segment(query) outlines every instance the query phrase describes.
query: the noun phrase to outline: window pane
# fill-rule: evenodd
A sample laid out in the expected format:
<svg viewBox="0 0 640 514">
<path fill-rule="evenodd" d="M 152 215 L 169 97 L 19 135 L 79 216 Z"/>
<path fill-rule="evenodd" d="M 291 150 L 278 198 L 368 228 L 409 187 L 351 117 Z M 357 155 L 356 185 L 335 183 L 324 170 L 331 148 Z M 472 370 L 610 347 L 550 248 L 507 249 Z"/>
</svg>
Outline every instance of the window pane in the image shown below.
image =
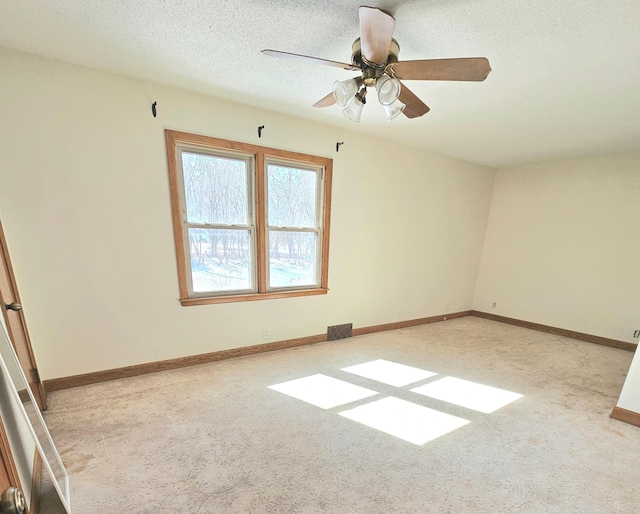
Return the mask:
<svg viewBox="0 0 640 514">
<path fill-rule="evenodd" d="M 273 288 L 286 287 L 308 286 L 317 284 L 317 234 L 308 232 L 278 231 L 269 231 L 269 286 Z"/>
<path fill-rule="evenodd" d="M 317 192 L 317 172 L 268 163 L 267 167 L 268 197 L 268 222 L 269 226 L 284 227 L 316 228 Z"/>
<path fill-rule="evenodd" d="M 185 152 L 181 152 L 182 159 L 187 217 L 187 222 L 194 223 L 229 224 L 244 225 L 248 224 L 248 178 L 247 162 L 243 160 Z"/>
<path fill-rule="evenodd" d="M 189 229 L 189 239 L 193 292 L 217 292 L 253 289 L 253 276 L 251 268 L 252 256 L 251 234 L 249 230 L 201 229 Z"/>
</svg>

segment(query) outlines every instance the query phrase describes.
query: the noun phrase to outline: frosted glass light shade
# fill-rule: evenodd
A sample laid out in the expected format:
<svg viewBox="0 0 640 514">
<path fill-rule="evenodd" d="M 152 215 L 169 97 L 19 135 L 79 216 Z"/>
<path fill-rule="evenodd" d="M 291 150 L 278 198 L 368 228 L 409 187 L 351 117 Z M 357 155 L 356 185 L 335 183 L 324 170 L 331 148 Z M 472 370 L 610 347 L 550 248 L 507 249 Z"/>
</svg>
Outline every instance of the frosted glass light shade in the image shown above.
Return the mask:
<svg viewBox="0 0 640 514">
<path fill-rule="evenodd" d="M 356 122 L 360 122 L 362 112 L 364 105 L 357 97 L 353 97 L 347 105 L 343 111 L 345 116 L 352 121 Z"/>
<path fill-rule="evenodd" d="M 401 113 L 402 113 L 406 106 L 404 103 L 399 100 L 397 100 L 390 105 L 383 105 L 387 117 L 387 121 L 390 121 L 396 117 Z"/>
<path fill-rule="evenodd" d="M 387 75 L 384 75 L 377 80 L 376 86 L 379 102 L 383 105 L 392 105 L 398 98 L 400 93 L 401 87 L 400 81 Z"/>
<path fill-rule="evenodd" d="M 342 81 L 338 81 L 334 82 L 333 87 L 333 95 L 338 105 L 345 107 L 351 98 L 353 98 L 358 91 L 359 87 L 359 82 L 356 78 Z"/>
</svg>

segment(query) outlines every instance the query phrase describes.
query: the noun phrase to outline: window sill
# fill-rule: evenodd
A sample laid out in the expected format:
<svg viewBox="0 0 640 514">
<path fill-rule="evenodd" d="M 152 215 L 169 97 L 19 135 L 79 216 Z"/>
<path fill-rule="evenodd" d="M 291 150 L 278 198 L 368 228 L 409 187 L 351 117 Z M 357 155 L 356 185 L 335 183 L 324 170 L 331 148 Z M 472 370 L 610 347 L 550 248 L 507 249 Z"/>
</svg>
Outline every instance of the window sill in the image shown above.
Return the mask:
<svg viewBox="0 0 640 514">
<path fill-rule="evenodd" d="M 204 297 L 185 298 L 179 300 L 182 306 L 204 305 L 222 303 L 241 302 L 273 299 L 295 297 L 310 296 L 327 294 L 328 289 L 324 288 L 317 288 L 313 289 L 309 289 L 290 291 L 259 293 L 226 296 Z"/>
</svg>

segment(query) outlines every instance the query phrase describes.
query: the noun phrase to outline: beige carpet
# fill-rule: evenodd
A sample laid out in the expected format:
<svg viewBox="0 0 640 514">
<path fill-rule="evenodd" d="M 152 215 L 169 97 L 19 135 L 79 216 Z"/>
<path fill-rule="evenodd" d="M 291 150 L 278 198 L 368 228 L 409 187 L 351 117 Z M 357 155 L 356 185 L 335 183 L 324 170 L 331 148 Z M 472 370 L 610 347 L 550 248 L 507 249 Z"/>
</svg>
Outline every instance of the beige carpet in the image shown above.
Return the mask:
<svg viewBox="0 0 640 514">
<path fill-rule="evenodd" d="M 139 513 L 495 513 L 499 512 L 640 513 L 640 429 L 609 418 L 630 363 L 632 353 L 471 317 L 455 320 L 243 358 L 52 393 L 46 419 L 71 477 L 73 507 L 76 514 Z M 481 398 L 490 386 L 523 396 L 492 412 L 476 410 L 410 391 L 449 377 L 478 384 Z M 371 396 L 326 409 L 268 387 L 319 374 L 330 386 L 344 384 L 357 398 L 365 387 Z M 347 367 L 379 360 L 410 366 L 436 374 L 406 385 L 390 385 L 341 370 Z M 399 407 L 377 417 L 377 429 L 351 419 L 385 407 Z M 432 430 L 439 419 L 464 421 L 464 425 L 436 438 Z M 379 430 L 380 426 L 421 437 L 431 439 L 420 445 Z M 477 399 L 473 390 L 463 390 L 462 403 Z M 331 397 L 320 401 L 340 401 L 340 386 Z M 415 379 L 406 368 L 396 379 Z M 299 396 L 318 395 L 323 392 L 298 390 Z M 279 388 L 295 390 L 302 381 Z"/>
</svg>

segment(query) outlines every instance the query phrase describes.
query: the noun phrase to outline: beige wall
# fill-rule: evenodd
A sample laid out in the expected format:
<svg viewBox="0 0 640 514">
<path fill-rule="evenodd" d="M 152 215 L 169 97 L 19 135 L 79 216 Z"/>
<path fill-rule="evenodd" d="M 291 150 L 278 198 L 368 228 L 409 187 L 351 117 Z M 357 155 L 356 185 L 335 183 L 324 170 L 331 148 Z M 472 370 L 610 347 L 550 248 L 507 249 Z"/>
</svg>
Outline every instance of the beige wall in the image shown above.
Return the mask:
<svg viewBox="0 0 640 514">
<path fill-rule="evenodd" d="M 0 48 L 0 209 L 29 328 L 43 377 L 47 379 L 261 343 L 262 327 L 268 328 L 271 341 L 324 333 L 328 325 L 351 322 L 357 327 L 386 323 L 401 319 L 413 319 L 442 313 L 471 309 L 495 174 L 495 170 L 348 132 L 348 120 L 338 129 L 167 87 L 119 77 Z M 169 128 L 334 158 L 334 177 L 328 295 L 193 307 L 180 307 L 170 209 L 163 129 Z M 158 101 L 158 118 L 151 117 L 151 102 Z M 262 140 L 257 138 L 257 126 L 265 124 Z M 346 142 L 336 154 L 336 141 Z M 392 123 L 413 123 L 403 118 Z"/>
<path fill-rule="evenodd" d="M 497 172 L 488 228 L 473 309 L 628 342 L 637 342 L 632 333 L 640 326 L 640 152 L 576 159 L 502 169 Z"/>
</svg>

